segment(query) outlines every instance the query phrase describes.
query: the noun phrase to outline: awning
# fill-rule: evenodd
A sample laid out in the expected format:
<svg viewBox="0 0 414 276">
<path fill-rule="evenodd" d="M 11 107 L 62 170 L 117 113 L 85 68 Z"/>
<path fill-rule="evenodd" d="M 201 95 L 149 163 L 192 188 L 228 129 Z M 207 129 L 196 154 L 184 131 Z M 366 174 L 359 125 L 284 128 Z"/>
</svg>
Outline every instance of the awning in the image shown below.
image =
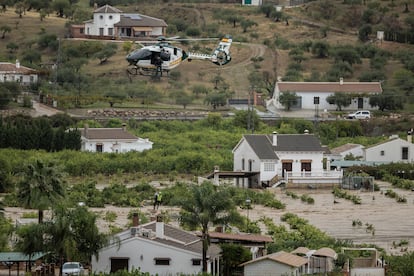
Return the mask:
<svg viewBox="0 0 414 276">
<path fill-rule="evenodd" d="M 133 29 L 132 27 L 133 31 L 137 32 L 142 31 L 152 31 L 152 28 L 150 27 L 133 27 Z"/>
<path fill-rule="evenodd" d="M 0 262 L 20 262 L 29 261 L 34 261 L 43 257 L 47 253 L 38 252 L 31 255 L 31 257 L 21 252 L 0 252 Z"/>
</svg>

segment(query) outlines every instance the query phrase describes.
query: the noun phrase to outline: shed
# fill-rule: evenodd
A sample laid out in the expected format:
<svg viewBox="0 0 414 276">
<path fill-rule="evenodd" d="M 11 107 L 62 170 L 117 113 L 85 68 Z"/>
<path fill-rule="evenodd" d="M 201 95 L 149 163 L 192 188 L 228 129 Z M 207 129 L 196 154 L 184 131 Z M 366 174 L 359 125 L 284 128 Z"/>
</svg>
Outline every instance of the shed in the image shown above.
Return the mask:
<svg viewBox="0 0 414 276">
<path fill-rule="evenodd" d="M 7 265 L 9 269 L 9 273 L 14 264 L 17 263 L 17 275 L 19 275 L 20 262 L 24 262 L 26 265 L 26 269 L 24 270 L 28 271 L 30 267 L 29 263 L 37 260 L 42 258 L 42 257 L 46 255 L 46 253 L 38 252 L 34 253 L 31 255 L 27 255 L 21 252 L 0 252 L 0 263 L 3 263 Z"/>
</svg>

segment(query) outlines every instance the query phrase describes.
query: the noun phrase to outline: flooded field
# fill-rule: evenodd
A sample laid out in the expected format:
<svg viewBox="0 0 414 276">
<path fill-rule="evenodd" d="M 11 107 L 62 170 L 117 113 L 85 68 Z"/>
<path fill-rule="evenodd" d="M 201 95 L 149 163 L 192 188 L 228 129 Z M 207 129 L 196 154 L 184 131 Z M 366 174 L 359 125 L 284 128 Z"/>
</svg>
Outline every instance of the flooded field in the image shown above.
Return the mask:
<svg viewBox="0 0 414 276">
<path fill-rule="evenodd" d="M 350 200 L 334 198 L 331 189 L 304 189 L 288 190 L 299 196 L 306 194 L 314 199 L 314 204 L 307 204 L 298 199 L 294 199 L 278 188 L 271 190 L 279 200 L 286 204 L 286 210 L 277 210 L 253 204 L 253 209 L 249 210 L 249 219 L 255 221 L 263 217 L 271 218 L 277 224 L 281 223 L 280 218 L 283 214 L 289 212 L 307 220 L 311 224 L 335 238 L 353 240 L 355 244 L 375 244 L 384 249 L 390 254 L 403 254 L 405 250 L 414 251 L 414 192 L 406 190 L 392 188 L 389 184 L 377 182 L 381 188 L 379 192 L 346 191 L 361 197 L 361 204 L 355 204 Z M 111 206 L 104 208 L 90 208 L 100 216 L 98 222 L 99 228 L 103 231 L 108 231 L 108 224 L 125 230 L 129 223 L 128 214 L 132 208 L 123 208 Z M 179 209 L 165 206 L 161 206 L 159 210 L 169 214 L 171 224 L 178 225 L 177 220 Z M 5 208 L 5 214 L 15 220 L 21 217 L 23 212 L 34 212 L 30 210 L 25 210 L 18 208 Z M 390 188 L 399 195 L 407 199 L 407 203 L 399 203 L 393 198 L 387 197 L 384 192 Z M 149 217 L 154 214 L 153 207 L 149 204 L 139 210 Z M 112 222 L 104 221 L 106 212 L 116 212 L 116 220 Z M 395 247 L 394 244 L 398 244 L 402 241 L 408 241 L 408 245 L 401 247 Z M 353 226 L 354 221 L 360 222 L 361 226 Z M 241 210 L 242 214 L 247 215 L 246 210 Z M 263 234 L 267 230 L 263 228 Z"/>
<path fill-rule="evenodd" d="M 353 240 L 355 244 L 374 244 L 384 249 L 390 254 L 403 254 L 404 249 L 410 251 L 414 250 L 414 192 L 405 190 L 397 189 L 386 183 L 377 182 L 382 190 L 377 192 L 347 191 L 349 193 L 355 194 L 361 198 L 361 204 L 355 204 L 350 200 L 334 198 L 330 189 L 322 190 L 289 190 L 298 195 L 307 194 L 315 200 L 315 204 L 308 204 L 303 202 L 299 199 L 293 199 L 280 190 L 276 190 L 277 197 L 286 204 L 286 209 L 282 211 L 276 210 L 270 210 L 256 205 L 249 215 L 251 219 L 258 219 L 262 216 L 271 217 L 275 223 L 281 223 L 280 218 L 284 213 L 289 212 L 293 213 L 307 220 L 313 225 L 335 238 Z M 385 195 L 385 190 L 391 189 L 399 195 L 403 196 L 407 199 L 407 203 L 398 203 L 396 200 Z M 408 241 L 410 244 L 395 248 L 394 244 L 398 244 L 402 241 Z M 353 226 L 353 221 L 361 223 L 361 226 Z"/>
</svg>

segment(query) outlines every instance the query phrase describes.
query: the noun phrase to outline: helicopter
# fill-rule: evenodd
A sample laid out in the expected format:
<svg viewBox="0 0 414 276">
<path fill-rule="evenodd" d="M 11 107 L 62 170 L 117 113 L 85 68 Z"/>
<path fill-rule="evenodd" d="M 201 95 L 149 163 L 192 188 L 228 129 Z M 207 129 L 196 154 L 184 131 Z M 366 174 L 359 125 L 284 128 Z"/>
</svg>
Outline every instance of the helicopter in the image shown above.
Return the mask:
<svg viewBox="0 0 414 276">
<path fill-rule="evenodd" d="M 125 57 L 129 64 L 129 68 L 127 70 L 128 74 L 133 75 L 152 75 L 157 77 L 162 76 L 163 72 L 167 73 L 180 65 L 182 61 L 186 60 L 190 61 L 195 60 L 207 60 L 219 66 L 225 65 L 231 61 L 231 57 L 230 48 L 232 41 L 231 35 L 226 35 L 220 39 L 218 46 L 215 49 L 212 54 L 206 54 L 186 52 L 182 49 L 175 46 L 168 42 L 166 38 L 162 37 L 159 38 L 157 44 L 145 46 L 143 48 L 134 50 Z M 212 40 L 210 39 L 171 39 L 172 41 L 189 40 Z"/>
</svg>

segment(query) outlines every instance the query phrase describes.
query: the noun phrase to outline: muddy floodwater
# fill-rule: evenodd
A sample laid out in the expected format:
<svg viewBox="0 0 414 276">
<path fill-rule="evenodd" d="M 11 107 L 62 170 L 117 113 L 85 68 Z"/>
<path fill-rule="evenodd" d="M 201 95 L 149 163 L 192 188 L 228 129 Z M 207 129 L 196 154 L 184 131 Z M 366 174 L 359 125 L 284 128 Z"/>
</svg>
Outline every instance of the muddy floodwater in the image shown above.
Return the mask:
<svg viewBox="0 0 414 276">
<path fill-rule="evenodd" d="M 355 204 L 349 200 L 334 197 L 331 189 L 288 189 L 299 196 L 298 200 L 294 199 L 283 190 L 279 188 L 268 190 L 275 193 L 275 197 L 287 205 L 285 210 L 278 210 L 265 207 L 253 203 L 248 215 L 250 220 L 255 221 L 263 217 L 271 218 L 275 224 L 284 223 L 279 220 L 283 214 L 289 212 L 297 215 L 334 238 L 353 240 L 354 244 L 374 244 L 384 249 L 390 254 L 402 254 L 406 251 L 414 250 L 414 191 L 393 188 L 390 184 L 376 181 L 382 191 L 370 192 L 345 190 L 349 193 L 361 197 L 361 204 Z M 98 226 L 102 231 L 108 231 L 110 225 L 126 230 L 130 224 L 128 214 L 133 208 L 125 208 L 109 206 L 105 208 L 90 208 L 99 215 Z M 178 226 L 178 207 L 161 206 L 158 212 L 166 212 L 169 217 L 168 223 Z M 15 220 L 22 217 L 23 212 L 33 212 L 33 210 L 26 210 L 19 208 L 5 208 L 5 215 Z M 390 188 L 397 194 L 406 198 L 407 203 L 399 203 L 393 198 L 387 197 L 384 192 Z M 153 205 L 149 201 L 145 206 L 138 208 L 148 217 L 154 216 Z M 300 198 L 302 194 L 306 194 L 314 199 L 314 204 L 303 203 Z M 108 222 L 104 219 L 106 212 L 116 212 L 116 220 Z M 353 226 L 353 221 L 360 222 L 361 226 Z M 248 216 L 246 210 L 240 210 L 241 214 Z M 396 246 L 402 241 L 408 241 L 402 246 Z M 266 234 L 264 226 L 259 224 L 263 228 L 261 233 Z"/>
<path fill-rule="evenodd" d="M 258 206 L 254 206 L 254 209 L 249 212 L 249 217 L 254 220 L 258 219 L 262 216 L 271 217 L 275 223 L 281 223 L 280 218 L 284 213 L 289 212 L 293 213 L 307 220 L 311 224 L 335 238 L 353 240 L 354 244 L 374 244 L 384 249 L 390 254 L 403 254 L 405 250 L 412 251 L 414 248 L 414 192 L 409 190 L 404 190 L 393 188 L 390 184 L 381 182 L 375 182 L 380 186 L 381 191 L 373 192 L 353 191 L 345 190 L 349 193 L 361 197 L 361 204 L 355 204 L 350 200 L 335 198 L 335 200 L 331 189 L 315 189 L 311 190 L 303 189 L 289 190 L 298 195 L 307 194 L 315 200 L 314 204 L 308 204 L 303 202 L 299 199 L 293 199 L 281 190 L 275 190 L 276 197 L 286 204 L 286 210 L 271 210 Z M 385 195 L 385 190 L 391 189 L 399 195 L 405 197 L 408 202 L 399 204 L 396 200 Z M 402 241 L 408 241 L 408 245 L 394 246 Z M 353 226 L 353 222 L 360 222 L 360 226 Z"/>
</svg>

